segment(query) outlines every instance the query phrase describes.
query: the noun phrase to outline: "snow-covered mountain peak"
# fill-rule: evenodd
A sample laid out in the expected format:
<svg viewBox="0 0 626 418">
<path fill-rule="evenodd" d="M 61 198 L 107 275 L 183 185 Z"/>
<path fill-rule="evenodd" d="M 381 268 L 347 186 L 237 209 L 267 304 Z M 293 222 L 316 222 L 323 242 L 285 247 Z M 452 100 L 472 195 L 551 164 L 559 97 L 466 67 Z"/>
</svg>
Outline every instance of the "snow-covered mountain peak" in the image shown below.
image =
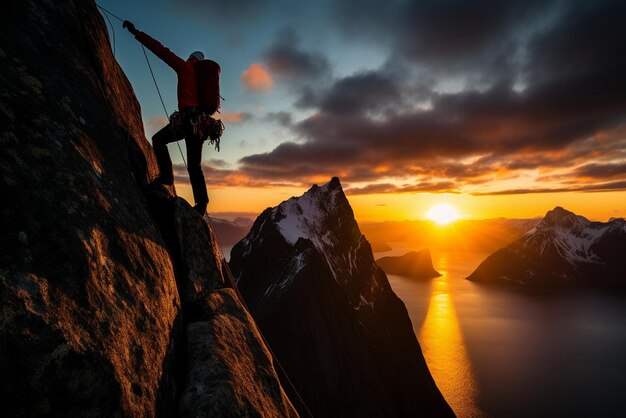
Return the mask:
<svg viewBox="0 0 626 418">
<path fill-rule="evenodd" d="M 229 264 L 242 294 L 271 345 L 279 353 L 289 375 L 295 377 L 295 384 L 315 416 L 385 415 L 402 416 L 453 416 L 429 374 L 405 307 L 394 293 L 384 272 L 375 262 L 371 247 L 360 231 L 352 210 L 337 178 L 333 178 L 329 183 L 313 187 L 301 196 L 288 199 L 275 207 L 266 209 L 256 220 L 248 236 L 233 247 Z"/>
<path fill-rule="evenodd" d="M 579 230 L 587 226 L 590 222 L 587 218 L 573 213 L 557 205 L 554 209 L 547 212 L 544 218 L 538 226 L 539 229 L 544 229 L 548 228 L 561 227 L 569 229 L 577 229 Z"/>
<path fill-rule="evenodd" d="M 338 177 L 321 186 L 314 185 L 300 197 L 293 197 L 272 208 L 266 209 L 255 222 L 249 234 L 231 252 L 232 257 L 241 252 L 242 257 L 246 257 L 258 247 L 279 247 L 290 253 L 289 257 L 295 261 L 294 254 L 303 254 L 297 263 L 287 262 L 285 269 L 292 272 L 281 279 L 281 289 L 288 287 L 299 273 L 313 259 L 320 260 L 325 270 L 329 271 L 336 282 L 345 289 L 351 304 L 356 308 L 371 301 L 374 293 L 381 289 L 389 287 L 383 272 L 379 269 L 374 260 L 370 245 L 362 234 L 354 217 L 354 213 L 343 191 Z M 275 285 L 266 296 L 270 297 Z"/>
<path fill-rule="evenodd" d="M 347 217 L 353 218 L 352 210 L 344 194 L 338 178 L 334 177 L 331 181 L 321 186 L 315 185 L 300 197 L 293 197 L 272 209 L 272 216 L 285 240 L 293 245 L 301 238 L 312 240 L 319 250 L 328 249 L 332 244 L 332 228 L 328 228 L 328 225 Z M 358 228 L 355 223 L 354 227 Z"/>
<path fill-rule="evenodd" d="M 604 222 L 593 222 L 584 217 L 568 211 L 559 206 L 547 213 L 544 219 L 538 225 L 516 241 L 488 257 L 470 277 L 474 280 L 491 280 L 495 279 L 510 280 L 521 283 L 560 282 L 564 280 L 585 281 L 595 280 L 599 282 L 623 283 L 626 278 L 626 220 L 619 218 Z"/>
</svg>

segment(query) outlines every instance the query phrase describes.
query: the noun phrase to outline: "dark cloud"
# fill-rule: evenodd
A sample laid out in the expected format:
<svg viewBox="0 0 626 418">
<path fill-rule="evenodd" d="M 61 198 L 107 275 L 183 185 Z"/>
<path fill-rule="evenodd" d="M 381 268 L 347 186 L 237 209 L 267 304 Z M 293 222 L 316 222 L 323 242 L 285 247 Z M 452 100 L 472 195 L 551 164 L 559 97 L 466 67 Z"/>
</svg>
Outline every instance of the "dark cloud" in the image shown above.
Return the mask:
<svg viewBox="0 0 626 418">
<path fill-rule="evenodd" d="M 626 28 L 623 23 L 626 16 L 626 3 L 619 0 L 601 0 L 592 2 L 584 1 L 576 1 L 566 2 L 554 24 L 534 35 L 528 45 L 528 58 L 525 67 L 531 82 L 541 86 L 543 81 L 571 78 L 577 81 L 585 81 L 589 79 L 600 85 L 614 81 L 618 72 L 623 74 L 626 58 L 623 52 L 626 47 Z M 602 76 L 608 75 L 609 79 L 603 80 Z"/>
<path fill-rule="evenodd" d="M 462 72 L 466 74 L 471 71 L 488 72 L 500 71 L 514 63 L 523 44 L 524 35 L 533 29 L 535 22 L 548 14 L 558 3 L 552 0 L 517 0 L 504 2 L 497 0 L 482 0 L 469 2 L 464 0 L 439 1 L 435 0 L 414 1 L 410 0 L 391 0 L 386 2 L 384 7 L 377 1 L 362 1 L 357 8 L 350 0 L 340 0 L 333 3 L 331 14 L 342 30 L 352 38 L 360 38 L 372 42 L 384 42 L 393 50 L 396 56 L 404 58 L 430 69 L 455 73 Z"/>
<path fill-rule="evenodd" d="M 292 116 L 289 112 L 281 111 L 279 112 L 269 112 L 264 118 L 264 120 L 273 123 L 277 123 L 284 127 L 291 127 L 293 122 Z"/>
<path fill-rule="evenodd" d="M 229 166 L 230 164 L 224 160 L 218 159 L 210 159 L 209 161 L 208 159 L 208 164 L 211 166 L 219 168 L 224 168 Z"/>
<path fill-rule="evenodd" d="M 500 191 L 481 193 L 483 192 L 472 193 L 472 195 L 479 196 L 510 195 L 522 194 L 543 193 L 574 192 L 595 192 L 618 191 L 622 191 L 626 190 L 626 181 L 617 181 L 613 182 L 596 184 L 581 185 L 569 187 L 555 188 L 534 188 L 520 189 L 500 190 Z"/>
<path fill-rule="evenodd" d="M 501 93 L 490 91 L 471 97 L 455 97 L 457 103 L 453 105 L 437 102 L 432 110 L 407 113 L 380 120 L 360 115 L 346 115 L 336 112 L 329 114 L 326 110 L 295 124 L 295 132 L 307 140 L 303 143 L 284 143 L 269 153 L 245 157 L 241 161 L 243 170 L 259 177 L 302 179 L 318 174 L 331 176 L 339 173 L 348 181 L 367 181 L 385 176 L 402 177 L 408 174 L 434 175 L 465 180 L 487 176 L 493 171 L 567 167 L 591 157 L 610 159 L 619 154 L 626 141 L 620 135 L 618 120 L 623 124 L 626 101 L 615 102 L 614 107 L 598 113 L 593 109 L 572 111 L 573 117 L 546 112 L 544 117 L 536 112 L 536 100 L 529 96 L 520 98 L 509 92 Z M 487 155 L 471 164 L 460 164 L 454 160 L 474 155 Z"/>
<path fill-rule="evenodd" d="M 267 179 L 256 179 L 245 174 L 237 170 L 229 169 L 215 165 L 207 164 L 203 164 L 202 168 L 209 191 L 212 189 L 226 187 L 254 187 L 259 188 L 269 186 Z M 190 186 L 189 176 L 186 167 L 182 164 L 176 164 L 173 166 L 175 185 L 183 185 Z M 275 186 L 293 185 L 293 183 L 275 181 L 270 185 Z"/>
<path fill-rule="evenodd" d="M 403 101 L 398 83 L 383 73 L 371 71 L 350 76 L 339 80 L 324 94 L 317 96 L 308 89 L 297 103 L 300 108 L 318 107 L 328 113 L 341 114 L 363 114 L 367 112 L 373 112 L 377 113 L 386 109 L 395 109 L 402 106 Z"/>
<path fill-rule="evenodd" d="M 376 194 L 387 193 L 416 193 L 420 192 L 443 193 L 458 193 L 456 186 L 453 182 L 447 181 L 442 182 L 421 182 L 417 184 L 398 186 L 390 183 L 378 184 L 373 184 L 363 187 L 350 187 L 346 189 L 346 193 L 350 195 Z"/>
<path fill-rule="evenodd" d="M 468 50 L 471 56 L 481 56 L 478 50 L 491 50 L 489 34 L 512 39 L 519 36 L 523 22 L 533 22 L 539 10 L 550 9 L 552 13 L 528 35 L 524 56 L 517 68 L 524 76 L 524 85 L 520 88 L 514 75 L 504 66 L 495 83 L 479 89 L 465 89 L 454 93 L 428 92 L 423 97 L 416 95 L 410 80 L 389 71 L 389 64 L 377 71 L 356 74 L 336 80 L 328 89 L 304 91 L 298 105 L 316 110 L 315 114 L 293 125 L 293 132 L 304 141 L 297 143 L 284 143 L 269 153 L 249 156 L 240 160 L 242 170 L 258 178 L 299 180 L 304 182 L 317 175 L 340 175 L 344 181 L 377 183 L 370 190 L 378 189 L 381 178 L 415 178 L 416 187 L 432 178 L 453 178 L 459 186 L 489 181 L 495 175 L 512 177 L 515 171 L 532 169 L 569 171 L 569 181 L 576 181 L 582 176 L 602 178 L 602 173 L 618 178 L 623 172 L 623 165 L 610 162 L 625 158 L 626 140 L 626 48 L 626 2 L 563 2 L 560 9 L 546 2 L 532 2 L 528 5 L 480 1 L 469 3 L 478 7 L 494 6 L 494 10 L 475 19 L 486 32 L 470 35 L 471 39 L 445 40 L 450 46 L 442 49 L 441 59 L 454 54 L 456 49 Z M 423 21 L 433 14 L 435 21 L 442 22 L 438 4 L 425 2 Z M 608 162 L 602 166 L 588 166 L 577 172 L 571 170 L 592 159 Z M 460 5 L 460 11 L 451 10 L 449 25 L 469 10 Z M 464 37 L 469 28 L 458 27 L 456 37 Z M 355 18 L 355 25 L 364 24 L 365 18 L 360 15 Z M 604 185 L 584 184 L 586 191 Z M 427 25 L 418 30 L 428 31 L 431 26 Z M 483 19 L 494 19 L 498 22 L 489 23 Z M 469 157 L 472 163 L 459 162 Z M 418 106 L 426 100 L 430 106 Z M 410 7 L 396 2 L 397 7 Z"/>
<path fill-rule="evenodd" d="M 282 77 L 294 81 L 307 81 L 316 80 L 330 76 L 330 66 L 325 56 L 318 52 L 314 52 L 306 51 L 301 48 L 298 36 L 295 30 L 291 29 L 284 29 L 279 33 L 277 38 L 271 46 L 264 52 L 264 60 L 272 75 Z"/>
<path fill-rule="evenodd" d="M 452 69 L 465 72 L 480 67 L 480 71 L 493 71 L 498 67 L 509 64 L 508 59 L 512 58 L 518 47 L 517 33 L 523 25 L 545 10 L 545 2 L 529 1 L 519 1 L 481 0 L 473 3 L 463 0 L 441 1 L 409 1 L 402 5 L 396 48 L 402 55 L 418 62 L 426 62 L 429 66 L 439 69 Z"/>
<path fill-rule="evenodd" d="M 282 31 L 263 53 L 263 59 L 272 75 L 284 79 L 300 94 L 295 106 L 311 115 L 296 121 L 298 112 L 271 112 L 263 119 L 291 129 L 295 139 L 268 152 L 244 157 L 237 172 L 216 168 L 212 174 L 223 184 L 240 181 L 259 185 L 273 183 L 305 184 L 320 177 L 340 176 L 346 184 L 361 183 L 351 193 L 430 191 L 453 191 L 503 178 L 512 178 L 525 170 L 540 170 L 539 181 L 553 181 L 552 189 L 539 184 L 525 189 L 499 191 L 494 194 L 535 193 L 561 191 L 621 190 L 625 174 L 626 138 L 626 2 L 613 0 L 513 0 L 505 2 L 497 0 L 420 0 L 359 1 L 337 0 L 324 4 L 332 22 L 325 30 L 344 33 L 351 41 L 357 39 L 389 52 L 388 60 L 380 69 L 363 71 L 334 80 L 328 59 L 322 53 L 309 50 L 309 43 L 300 42 L 294 30 Z M 209 12 L 219 10 L 219 21 L 235 24 L 262 18 L 278 1 L 215 1 L 183 0 L 183 7 Z M 396 186 L 397 178 L 413 184 Z"/>
<path fill-rule="evenodd" d="M 232 28 L 237 27 L 237 24 L 248 23 L 255 21 L 261 20 L 266 17 L 269 11 L 276 6 L 277 0 L 177 0 L 176 2 L 172 2 L 175 9 L 192 15 L 197 18 L 201 18 L 205 19 L 221 28 Z"/>
<path fill-rule="evenodd" d="M 574 174 L 579 177 L 595 179 L 625 178 L 626 178 L 626 163 L 620 163 L 618 164 L 587 164 L 578 168 L 574 172 Z"/>
</svg>

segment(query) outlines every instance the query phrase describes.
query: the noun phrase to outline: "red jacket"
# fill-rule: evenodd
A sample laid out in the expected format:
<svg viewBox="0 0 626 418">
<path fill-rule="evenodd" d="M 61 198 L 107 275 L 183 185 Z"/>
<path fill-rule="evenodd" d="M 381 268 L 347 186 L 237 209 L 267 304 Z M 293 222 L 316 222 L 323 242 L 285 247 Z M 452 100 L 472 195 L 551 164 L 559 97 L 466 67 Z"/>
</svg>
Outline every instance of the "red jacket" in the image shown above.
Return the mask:
<svg viewBox="0 0 626 418">
<path fill-rule="evenodd" d="M 195 69 L 193 63 L 184 60 L 173 53 L 156 40 L 143 32 L 139 31 L 135 36 L 137 40 L 147 47 L 151 51 L 173 69 L 177 73 L 178 79 L 177 91 L 178 101 L 178 106 L 179 110 L 196 107 L 199 105 L 197 82 Z"/>
</svg>

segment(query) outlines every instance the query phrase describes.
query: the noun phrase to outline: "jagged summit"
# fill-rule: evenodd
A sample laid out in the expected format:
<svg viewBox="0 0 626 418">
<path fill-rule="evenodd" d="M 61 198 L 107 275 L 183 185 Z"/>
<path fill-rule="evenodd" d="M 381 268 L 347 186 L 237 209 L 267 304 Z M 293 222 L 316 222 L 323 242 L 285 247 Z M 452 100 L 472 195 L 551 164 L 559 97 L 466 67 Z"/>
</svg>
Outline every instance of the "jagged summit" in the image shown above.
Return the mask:
<svg viewBox="0 0 626 418">
<path fill-rule="evenodd" d="M 319 250 L 330 250 L 335 243 L 331 240 L 325 239 L 318 239 L 327 235 L 323 232 L 331 227 L 340 234 L 347 233 L 355 238 L 361 235 L 354 218 L 352 210 L 337 177 L 333 177 L 331 181 L 321 186 L 314 185 L 300 197 L 293 197 L 271 210 L 271 218 L 276 221 L 279 231 L 289 243 L 295 244 L 298 239 L 311 239 Z"/>
<path fill-rule="evenodd" d="M 437 388 L 427 368 L 404 305 L 393 292 L 385 274 L 375 263 L 369 242 L 361 233 L 349 203 L 336 177 L 327 184 L 314 186 L 300 197 L 294 197 L 264 211 L 256 220 L 249 234 L 232 249 L 230 265 L 244 297 L 254 316 L 297 389 L 315 416 L 341 417 L 350 416 L 453 416 L 452 412 Z"/>
<path fill-rule="evenodd" d="M 626 284 L 626 222 L 621 218 L 613 219 L 606 223 L 589 221 L 586 217 L 575 214 L 559 206 L 547 213 L 545 217 L 540 223 L 515 242 L 491 255 L 469 276 L 470 280 L 515 282 L 521 284 L 537 284 L 542 285 L 578 282 L 605 283 L 617 283 Z"/>
<path fill-rule="evenodd" d="M 567 228 L 581 228 L 588 224 L 590 221 L 586 218 L 580 215 L 577 215 L 557 205 L 553 210 L 548 211 L 538 226 L 539 227 L 550 227 L 559 226 Z"/>
<path fill-rule="evenodd" d="M 285 246 L 299 252 L 298 256 L 282 258 L 266 261 L 273 265 L 283 263 L 287 266 L 285 270 L 291 269 L 291 274 L 285 275 L 279 284 L 275 283 L 264 291 L 264 298 L 271 298 L 272 292 L 281 292 L 294 281 L 293 279 L 313 256 L 321 257 L 332 276 L 344 289 L 346 295 L 353 306 L 360 307 L 373 291 L 382 287 L 389 288 L 386 278 L 381 281 L 373 271 L 376 267 L 369 243 L 360 231 L 351 207 L 343 191 L 339 179 L 335 177 L 329 182 L 321 186 L 314 185 L 301 196 L 288 199 L 275 207 L 266 209 L 255 222 L 249 234 L 232 249 L 231 256 L 236 265 L 240 255 L 245 256 L 261 247 L 272 247 L 281 248 Z M 368 270 L 368 279 L 353 280 L 353 276 L 361 274 L 362 270 Z M 246 263 L 241 268 L 246 272 L 255 263 Z M 307 247 L 308 251 L 299 251 Z M 259 285 L 247 283 L 253 286 Z"/>
</svg>

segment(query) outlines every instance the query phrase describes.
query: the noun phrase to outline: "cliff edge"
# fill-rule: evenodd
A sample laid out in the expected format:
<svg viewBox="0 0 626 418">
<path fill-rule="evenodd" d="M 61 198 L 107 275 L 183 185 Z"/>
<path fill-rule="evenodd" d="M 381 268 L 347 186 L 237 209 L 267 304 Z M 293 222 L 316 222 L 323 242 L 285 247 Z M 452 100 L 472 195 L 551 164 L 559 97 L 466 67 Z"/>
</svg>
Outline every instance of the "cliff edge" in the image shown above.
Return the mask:
<svg viewBox="0 0 626 418">
<path fill-rule="evenodd" d="M 210 225 L 170 190 L 154 190 L 149 181 L 157 174 L 154 156 L 144 135 L 139 106 L 131 86 L 113 56 L 104 22 L 92 0 L 73 0 L 61 2 L 28 0 L 5 4 L 0 15 L 0 178 L 0 249 L 0 376 L 0 398 L 5 416 L 227 416 L 240 415 L 295 416 L 295 411 L 279 384 L 272 361 L 252 319 L 231 290 L 225 288 L 221 259 Z"/>
</svg>

